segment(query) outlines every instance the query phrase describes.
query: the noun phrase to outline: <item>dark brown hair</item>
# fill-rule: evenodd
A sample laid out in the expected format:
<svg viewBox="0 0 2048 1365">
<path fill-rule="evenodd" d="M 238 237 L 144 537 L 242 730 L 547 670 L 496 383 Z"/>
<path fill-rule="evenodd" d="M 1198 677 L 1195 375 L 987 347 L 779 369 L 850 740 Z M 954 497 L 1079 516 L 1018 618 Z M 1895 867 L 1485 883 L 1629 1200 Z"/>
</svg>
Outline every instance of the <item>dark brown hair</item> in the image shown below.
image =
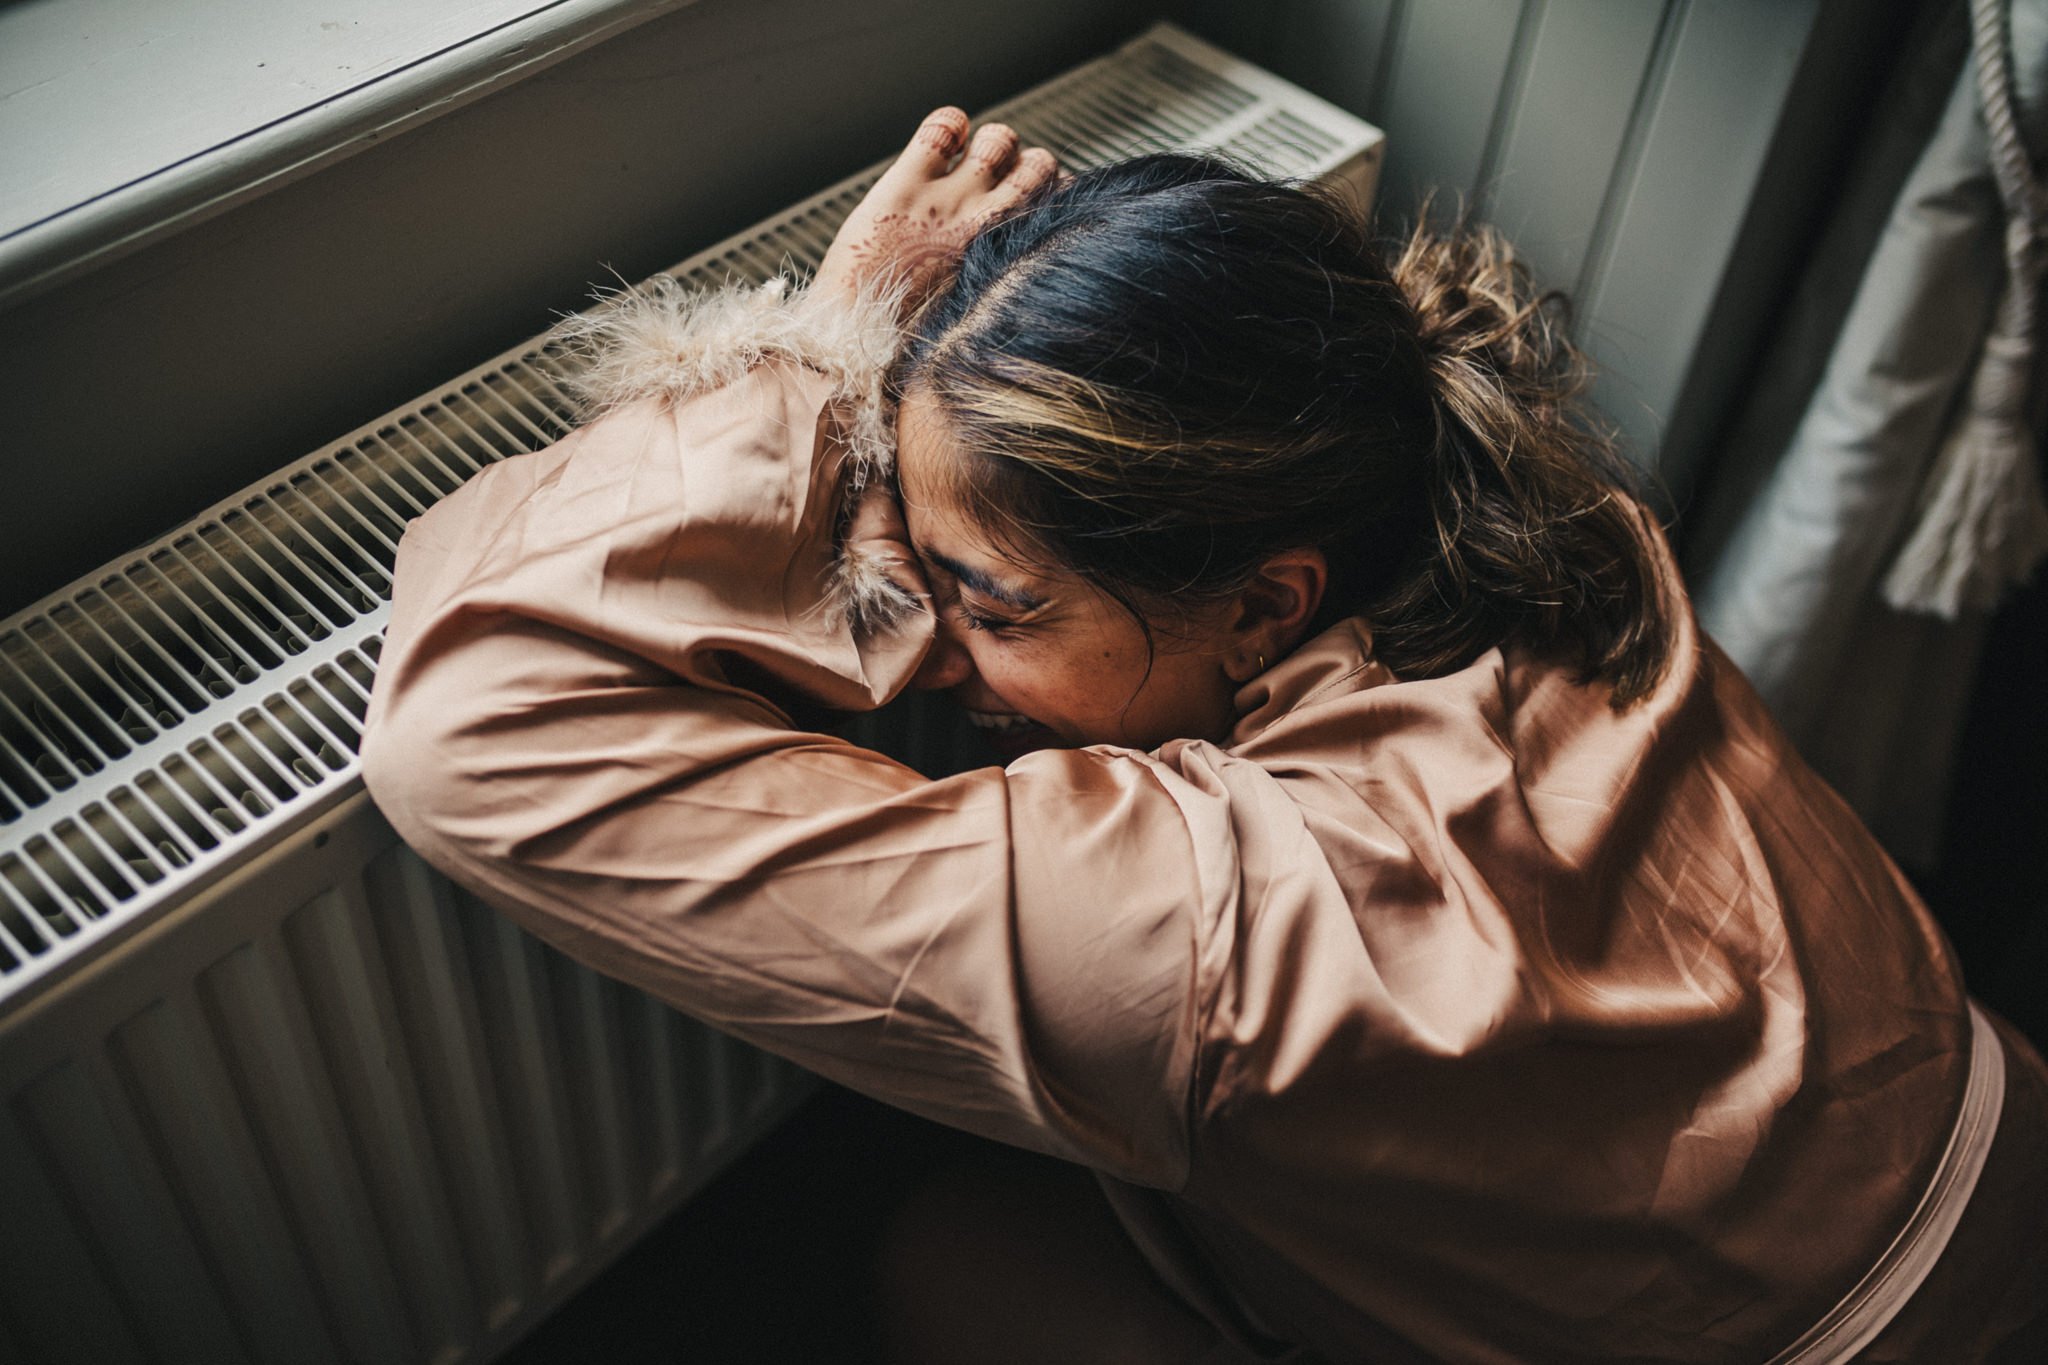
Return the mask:
<svg viewBox="0 0 2048 1365">
<path fill-rule="evenodd" d="M 899 392 L 926 392 L 968 456 L 956 475 L 971 514 L 1006 543 L 1083 575 L 1147 622 L 1171 619 L 1174 605 L 1219 600 L 1247 585 L 1272 553 L 1321 548 L 1333 570 L 1322 621 L 1359 613 L 1372 625 L 1375 655 L 1401 677 L 1454 671 L 1493 646 L 1517 645 L 1613 686 L 1616 706 L 1647 692 L 1661 674 L 1670 648 L 1643 511 L 1626 490 L 1631 471 L 1579 405 L 1587 368 L 1565 334 L 1558 300 L 1538 295 L 1496 232 L 1414 233 L 1389 268 L 1354 209 L 1318 189 L 1263 180 L 1224 160 L 1161 154 L 1105 166 L 1056 185 L 974 237 L 951 285 L 920 313 L 897 373 Z"/>
</svg>

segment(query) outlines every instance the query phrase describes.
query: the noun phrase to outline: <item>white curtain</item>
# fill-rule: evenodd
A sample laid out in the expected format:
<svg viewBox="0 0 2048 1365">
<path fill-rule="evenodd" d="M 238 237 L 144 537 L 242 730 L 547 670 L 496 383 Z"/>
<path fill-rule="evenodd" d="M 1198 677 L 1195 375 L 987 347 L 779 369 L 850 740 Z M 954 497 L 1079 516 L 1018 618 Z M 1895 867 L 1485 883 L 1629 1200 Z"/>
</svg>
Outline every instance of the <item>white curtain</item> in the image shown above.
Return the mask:
<svg viewBox="0 0 2048 1365">
<path fill-rule="evenodd" d="M 1909 56 L 1863 143 L 1863 154 L 1723 455 L 1732 472 L 1705 509 L 1692 570 L 1703 623 L 1756 684 L 1807 757 L 1860 811 L 1901 862 L 1926 868 L 1936 859 L 1953 755 L 1988 619 L 1980 609 L 1951 620 L 1887 607 L 1878 590 L 1925 500 L 1945 435 L 1955 424 L 2006 283 L 2007 208 L 1993 173 L 1976 69 L 1968 59 L 1968 32 L 1960 2 L 1935 39 Z M 2010 73 L 2022 136 L 2030 147 L 2048 146 L 2048 0 L 2015 0 L 2009 17 Z M 1760 483 L 1740 472 L 1766 467 Z M 1713 536 L 1716 519 L 1733 533 Z"/>
</svg>

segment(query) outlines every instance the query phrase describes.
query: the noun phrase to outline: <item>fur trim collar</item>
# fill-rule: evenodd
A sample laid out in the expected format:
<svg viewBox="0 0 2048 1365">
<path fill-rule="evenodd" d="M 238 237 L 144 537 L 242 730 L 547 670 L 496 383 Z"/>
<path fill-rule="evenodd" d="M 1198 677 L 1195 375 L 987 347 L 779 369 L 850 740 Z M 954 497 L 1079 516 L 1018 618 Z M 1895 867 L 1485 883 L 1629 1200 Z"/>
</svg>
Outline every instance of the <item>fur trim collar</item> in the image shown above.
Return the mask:
<svg viewBox="0 0 2048 1365">
<path fill-rule="evenodd" d="M 608 296 L 600 306 L 566 320 L 553 333 L 571 357 L 572 382 L 587 422 L 631 401 L 653 396 L 678 401 L 730 384 L 768 358 L 785 357 L 831 378 L 831 400 L 840 406 L 848 456 L 839 550 L 826 604 L 834 619 L 861 633 L 890 629 L 921 609 L 922 601 L 885 572 L 891 558 L 844 545 L 843 532 L 861 493 L 874 477 L 884 477 L 893 469 L 895 413 L 885 380 L 901 343 L 900 295 L 875 290 L 850 299 L 813 293 L 779 276 L 758 287 L 735 283 L 700 293 L 664 273 Z"/>
</svg>

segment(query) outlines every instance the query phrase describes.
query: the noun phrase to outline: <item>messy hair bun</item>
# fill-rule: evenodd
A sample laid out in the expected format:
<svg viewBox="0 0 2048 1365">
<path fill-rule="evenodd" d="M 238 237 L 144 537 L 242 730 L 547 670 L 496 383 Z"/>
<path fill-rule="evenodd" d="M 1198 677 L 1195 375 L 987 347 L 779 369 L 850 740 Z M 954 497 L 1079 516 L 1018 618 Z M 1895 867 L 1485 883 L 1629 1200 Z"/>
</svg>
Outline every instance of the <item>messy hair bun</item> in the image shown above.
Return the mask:
<svg viewBox="0 0 2048 1365">
<path fill-rule="evenodd" d="M 1566 654 L 1585 674 L 1611 679 L 1621 701 L 1638 696 L 1657 681 L 1666 651 L 1653 564 L 1645 550 L 1641 507 L 1616 494 L 1633 484 L 1633 472 L 1582 403 L 1591 369 L 1566 332 L 1566 300 L 1537 290 L 1505 239 L 1489 226 L 1462 225 L 1444 234 L 1419 225 L 1392 264 L 1392 277 L 1409 304 L 1436 395 L 1429 483 L 1431 542 L 1374 602 L 1381 619 L 1398 625 L 1403 653 L 1452 667 L 1476 639 L 1514 640 Z"/>
<path fill-rule="evenodd" d="M 1273 553 L 1316 546 L 1332 564 L 1324 619 L 1360 614 L 1371 624 L 1374 654 L 1400 677 L 1439 676 L 1496 647 L 1517 646 L 1611 685 L 1617 706 L 1645 693 L 1662 673 L 1669 648 L 1644 512 L 1625 490 L 1630 471 L 1580 405 L 1587 369 L 1565 334 L 1557 301 L 1537 294 L 1498 233 L 1418 229 L 1388 268 L 1351 205 L 1316 188 L 1270 182 L 1218 158 L 1160 154 L 1100 167 L 1053 186 L 973 239 L 952 285 L 921 314 L 899 368 L 898 387 L 928 394 L 968 456 L 957 478 L 970 511 L 994 534 L 1084 575 L 1148 622 L 1171 620 L 1175 605 L 1224 598 L 1245 586 Z"/>
</svg>

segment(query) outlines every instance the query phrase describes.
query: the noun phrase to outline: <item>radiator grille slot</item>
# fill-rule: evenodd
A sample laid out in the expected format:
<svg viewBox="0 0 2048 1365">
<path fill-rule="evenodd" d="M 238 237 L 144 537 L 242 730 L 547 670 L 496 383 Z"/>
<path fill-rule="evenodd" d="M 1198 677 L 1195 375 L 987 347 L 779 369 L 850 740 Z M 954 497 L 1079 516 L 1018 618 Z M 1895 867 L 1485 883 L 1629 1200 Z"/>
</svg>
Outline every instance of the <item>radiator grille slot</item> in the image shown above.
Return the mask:
<svg viewBox="0 0 2048 1365">
<path fill-rule="evenodd" d="M 556 442 L 574 425 L 572 358 L 542 337 L 502 356 L 231 498 L 161 539 L 0 625 L 0 1001 L 79 954 L 100 928 L 173 903 L 286 822 L 351 788 L 398 543 L 406 523 L 489 464 Z M 1377 131 L 1248 65 L 1164 27 L 991 111 L 1077 169 L 1148 150 L 1220 148 L 1278 175 L 1358 175 L 1378 153 Z M 811 270 L 881 167 L 876 166 L 673 268 L 673 276 L 700 288 Z M 918 756 L 940 756 L 945 743 L 864 723 L 856 733 Z"/>
<path fill-rule="evenodd" d="M 289 804 L 351 775 L 374 668 L 375 637 L 298 677 L 285 678 L 283 690 L 250 699 L 234 714 L 137 774 L 39 832 L 0 848 L 0 970 L 10 970 L 49 952 L 89 923 L 195 866 L 202 858 L 243 841 Z M 81 664 L 105 696 L 156 695 L 140 681 L 117 682 L 109 675 Z M 162 721 L 166 732 L 182 719 Z"/>
</svg>

